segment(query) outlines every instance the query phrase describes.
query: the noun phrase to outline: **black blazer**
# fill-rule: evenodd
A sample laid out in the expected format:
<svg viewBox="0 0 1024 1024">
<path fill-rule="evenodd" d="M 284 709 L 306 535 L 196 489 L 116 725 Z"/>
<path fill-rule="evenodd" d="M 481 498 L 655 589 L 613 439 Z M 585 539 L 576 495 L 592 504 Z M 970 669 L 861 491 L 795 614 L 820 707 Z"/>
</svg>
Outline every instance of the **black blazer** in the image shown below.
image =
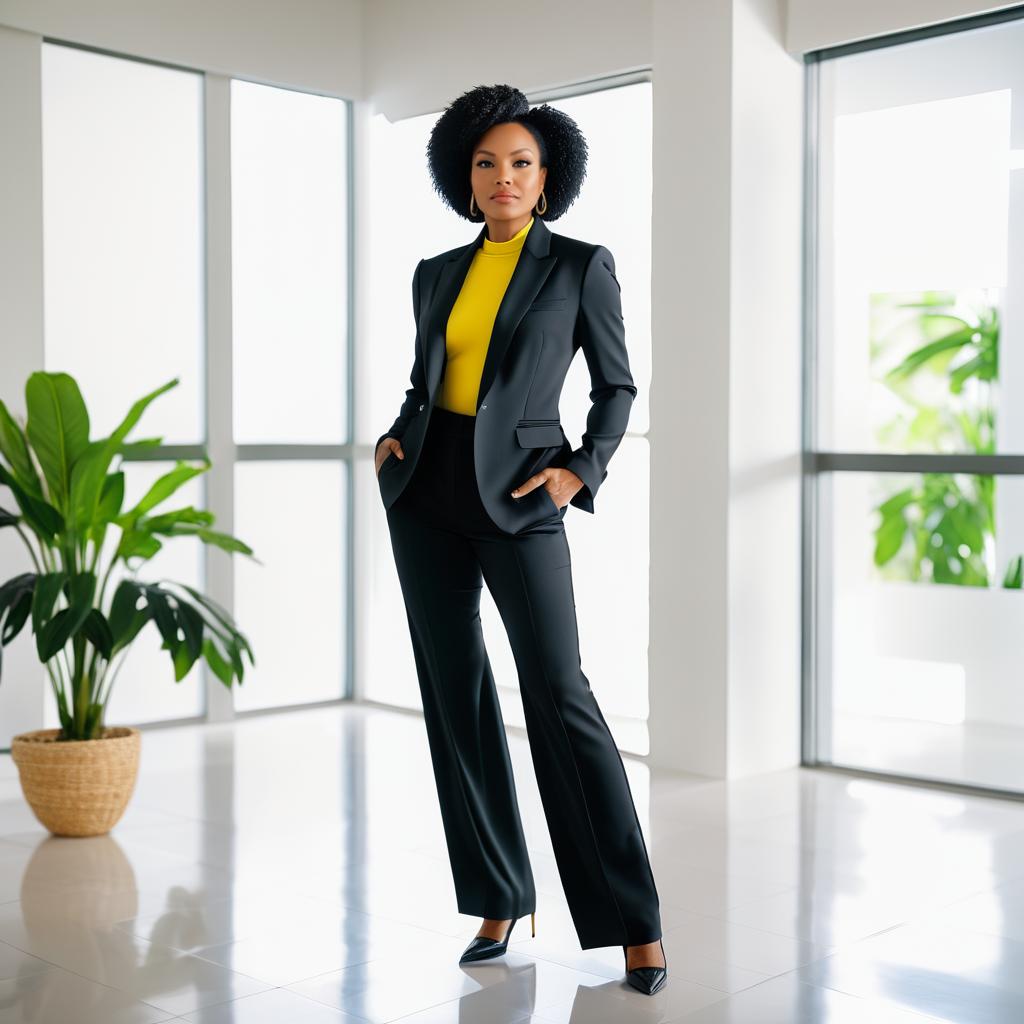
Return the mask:
<svg viewBox="0 0 1024 1024">
<path fill-rule="evenodd" d="M 509 493 L 533 474 L 548 466 L 567 467 L 585 483 L 569 503 L 590 513 L 610 459 L 624 435 L 636 389 L 630 372 L 615 262 L 609 249 L 551 232 L 542 219 L 536 216 L 496 315 L 482 372 L 477 402 L 474 444 L 477 481 L 484 508 L 500 529 L 516 534 L 554 513 L 555 504 L 542 485 L 517 500 Z M 487 227 L 482 227 L 474 242 L 420 261 L 413 276 L 413 305 L 417 330 L 410 388 L 396 420 L 377 442 L 391 436 L 402 441 L 404 460 L 390 452 L 377 475 L 384 506 L 390 507 L 402 492 L 415 468 L 446 365 L 446 325 L 476 251 L 481 246 Z M 560 425 L 559 398 L 569 365 L 580 347 L 586 359 L 592 383 L 586 429 L 579 448 L 573 450 Z"/>
</svg>

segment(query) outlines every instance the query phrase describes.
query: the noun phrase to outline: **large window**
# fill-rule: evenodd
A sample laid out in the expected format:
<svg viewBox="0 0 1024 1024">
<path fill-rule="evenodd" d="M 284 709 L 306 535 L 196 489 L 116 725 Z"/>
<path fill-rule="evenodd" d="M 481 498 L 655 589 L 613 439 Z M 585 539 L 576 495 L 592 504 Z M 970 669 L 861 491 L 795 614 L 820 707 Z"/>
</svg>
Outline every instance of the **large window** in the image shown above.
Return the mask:
<svg viewBox="0 0 1024 1024">
<path fill-rule="evenodd" d="M 116 427 L 133 401 L 177 376 L 181 383 L 151 405 L 143 421 L 148 436 L 162 436 L 167 444 L 193 444 L 205 439 L 204 376 L 202 75 L 90 52 L 60 45 L 42 45 L 45 369 L 68 372 L 79 382 L 93 418 L 93 436 L 105 436 Z"/>
<path fill-rule="evenodd" d="M 1024 303 L 1024 91 L 1024 20 L 991 23 L 873 48 L 851 47 L 809 65 L 818 114 L 811 141 L 817 151 L 814 285 L 813 453 L 817 572 L 812 761 L 1007 790 L 1024 790 L 1018 750 L 1024 737 L 1024 697 L 1016 647 L 1024 612 L 1021 588 L 1024 550 Z"/>
<path fill-rule="evenodd" d="M 234 437 L 237 444 L 340 444 L 348 441 L 348 194 L 346 105 L 338 100 L 234 80 L 231 84 L 231 149 L 234 412 Z"/>
<path fill-rule="evenodd" d="M 235 532 L 254 548 L 262 564 L 238 560 L 235 567 L 235 604 L 239 622 L 252 630 L 263 652 L 235 698 L 235 708 L 247 710 L 336 699 L 346 695 L 348 654 L 346 549 L 349 529 L 349 264 L 347 105 L 339 100 L 233 80 L 231 92 L 232 300 L 234 441 L 240 460 L 234 473 Z"/>
<path fill-rule="evenodd" d="M 42 45 L 45 330 L 44 365 L 50 372 L 68 372 L 78 381 L 90 413 L 90 437 L 109 436 L 136 400 L 177 376 L 180 384 L 150 404 L 133 437 L 163 437 L 165 445 L 197 445 L 205 439 L 204 376 L 202 75 L 50 44 Z M 178 685 L 155 628 L 146 627 L 118 670 L 107 713 L 108 723 L 138 723 L 198 716 L 205 710 L 203 675 L 198 664 Z M 181 537 L 144 565 L 138 577 L 147 581 L 167 577 L 195 586 L 203 584 L 203 568 L 197 542 Z M 173 461 L 126 463 L 125 508 L 140 499 L 154 480 L 173 466 Z M 176 494 L 182 505 L 204 506 L 203 487 L 196 479 Z M 44 727 L 59 727 L 55 700 L 45 701 Z M 105 541 L 109 553 L 116 530 Z"/>
<path fill-rule="evenodd" d="M 348 696 L 351 515 L 349 108 L 344 100 L 269 87 L 48 43 L 43 45 L 43 124 L 45 253 L 45 367 L 70 373 L 78 380 L 90 410 L 92 438 L 110 433 L 135 400 L 177 376 L 180 384 L 151 404 L 132 437 L 163 439 L 145 458 L 126 462 L 126 503 L 136 499 L 178 459 L 194 460 L 209 452 L 214 468 L 174 494 L 165 509 L 192 505 L 215 512 L 218 528 L 239 536 L 254 548 L 258 562 L 176 538 L 138 571 L 140 580 L 167 578 L 203 588 L 230 608 L 255 649 L 256 663 L 229 698 L 228 713 L 333 700 Z M 195 718 L 206 714 L 209 686 L 221 701 L 222 685 L 199 664 L 178 684 L 155 629 L 147 627 L 126 658 L 113 687 L 108 722 L 137 723 Z M 46 725 L 57 726 L 55 702 L 46 702 Z"/>
<path fill-rule="evenodd" d="M 648 603 L 649 387 L 651 372 L 650 279 L 652 160 L 652 87 L 650 81 L 631 81 L 580 94 L 542 97 L 577 120 L 589 144 L 588 174 L 580 197 L 563 218 L 550 224 L 551 231 L 607 246 L 616 258 L 632 373 L 638 389 L 627 434 L 616 453 L 599 497 L 600 515 L 594 517 L 571 506 L 564 521 L 572 552 L 583 667 L 622 750 L 647 754 L 649 608 Z M 481 227 L 453 215 L 431 190 L 424 152 L 437 112 L 393 124 L 378 116 L 372 126 L 370 205 L 375 221 L 368 356 L 373 384 L 364 440 L 373 441 L 392 422 L 404 394 L 413 357 L 412 274 L 419 259 L 471 241 Z M 382 702 L 420 707 L 415 668 L 383 510 L 378 497 L 371 541 L 373 581 L 368 640 L 373 654 L 366 695 Z M 499 614 L 485 586 L 480 616 L 507 723 L 524 725 L 516 668 Z M 561 393 L 561 420 L 572 445 L 578 447 L 589 407 L 590 380 L 585 359 L 577 352 Z M 368 450 L 359 469 L 364 485 L 375 491 L 372 451 Z M 619 598 L 613 608 L 600 599 L 611 579 Z"/>
</svg>

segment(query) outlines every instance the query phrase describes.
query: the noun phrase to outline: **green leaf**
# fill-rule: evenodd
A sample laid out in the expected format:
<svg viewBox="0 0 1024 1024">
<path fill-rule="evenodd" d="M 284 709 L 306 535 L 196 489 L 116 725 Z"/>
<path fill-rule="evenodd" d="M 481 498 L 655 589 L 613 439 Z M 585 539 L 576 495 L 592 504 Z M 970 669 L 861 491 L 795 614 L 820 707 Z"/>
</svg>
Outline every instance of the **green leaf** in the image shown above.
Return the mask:
<svg viewBox="0 0 1024 1024">
<path fill-rule="evenodd" d="M 168 535 L 182 535 L 195 533 L 191 528 L 193 524 L 210 525 L 215 521 L 212 513 L 206 510 L 197 509 L 192 506 L 188 506 L 183 508 L 166 512 L 159 515 L 146 517 L 139 526 L 144 527 L 147 532 Z"/>
<path fill-rule="evenodd" d="M 253 556 L 253 550 L 241 540 L 228 534 L 204 528 L 195 531 L 197 536 L 205 542 L 228 552 L 240 553 Z M 259 564 L 263 563 L 254 558 Z"/>
<path fill-rule="evenodd" d="M 132 579 L 123 579 L 117 586 L 112 600 L 108 621 L 116 641 L 119 636 L 129 625 L 136 613 L 140 592 L 138 585 Z"/>
<path fill-rule="evenodd" d="M 108 438 L 93 445 L 75 460 L 71 473 L 70 495 L 71 517 L 78 529 L 84 530 L 90 527 L 96 519 L 101 490 L 112 459 L 118 452 L 127 435 L 138 421 L 149 404 L 160 395 L 179 384 L 178 377 L 174 379 L 135 402 L 121 423 Z"/>
<path fill-rule="evenodd" d="M 137 605 L 141 595 L 141 588 L 134 580 L 123 579 L 115 592 L 108 621 L 113 639 L 112 654 L 128 646 L 152 616 L 148 604 L 139 609 Z"/>
<path fill-rule="evenodd" d="M 75 381 L 69 374 L 38 371 L 29 376 L 25 390 L 27 414 L 26 435 L 36 455 L 47 483 L 52 504 L 61 512 L 67 513 L 72 467 L 89 444 L 89 419 L 83 398 Z"/>
<path fill-rule="evenodd" d="M 106 618 L 99 609 L 93 608 L 83 624 L 82 632 L 91 643 L 107 661 L 111 659 L 114 641 L 112 633 Z"/>
<path fill-rule="evenodd" d="M 874 561 L 877 567 L 883 565 L 891 559 L 898 552 L 902 545 L 906 531 L 906 521 L 901 514 L 894 514 L 884 518 L 882 523 L 876 532 L 876 545 L 874 555 Z"/>
<path fill-rule="evenodd" d="M 883 518 L 887 518 L 895 513 L 900 512 L 916 500 L 916 491 L 912 488 L 908 488 L 893 494 L 879 506 L 878 511 L 882 514 Z"/>
<path fill-rule="evenodd" d="M 1017 555 L 1010 561 L 1005 574 L 1003 582 L 1003 587 L 1013 589 L 1021 589 L 1024 584 L 1024 557 Z"/>
<path fill-rule="evenodd" d="M 69 606 L 61 611 L 49 621 L 37 635 L 37 649 L 40 660 L 45 663 L 55 656 L 80 629 L 92 610 L 92 602 L 95 591 L 96 577 L 91 573 L 82 573 L 70 578 L 68 585 L 69 593 Z"/>
<path fill-rule="evenodd" d="M 29 616 L 32 602 L 32 593 L 31 589 L 24 589 L 17 597 L 8 610 L 6 616 L 0 615 L 0 619 L 3 623 L 3 628 L 0 634 L 0 647 L 8 644 L 13 641 L 20 632 Z"/>
<path fill-rule="evenodd" d="M 16 422 L 4 403 L 0 400 L 0 452 L 6 460 L 14 476 L 25 492 L 40 500 L 44 499 L 40 480 L 31 458 L 26 437 L 20 425 Z"/>
<path fill-rule="evenodd" d="M 141 590 L 151 610 L 152 617 L 164 641 L 164 646 L 174 655 L 181 641 L 178 635 L 178 625 L 176 617 L 165 592 L 161 590 L 159 586 L 151 584 L 141 584 Z"/>
<path fill-rule="evenodd" d="M 232 642 L 232 632 L 230 628 L 224 628 L 220 621 L 206 609 L 200 605 L 194 609 L 202 617 L 204 624 L 204 630 L 214 635 L 220 640 L 223 647 L 225 648 Z"/>
<path fill-rule="evenodd" d="M 24 573 L 9 580 L 0 587 L 0 648 L 9 643 L 18 635 L 29 614 L 38 577 L 33 573 Z"/>
<path fill-rule="evenodd" d="M 57 534 L 63 532 L 66 523 L 60 512 L 43 499 L 35 498 L 24 490 L 4 466 L 0 465 L 0 483 L 6 484 L 14 495 L 25 521 L 34 532 L 48 543 L 52 543 Z"/>
<path fill-rule="evenodd" d="M 48 621 L 43 628 L 36 636 L 36 643 L 38 656 L 41 662 L 45 663 L 57 654 L 81 625 L 88 613 L 87 608 L 81 616 L 74 611 L 69 608 L 64 608 Z"/>
<path fill-rule="evenodd" d="M 218 679 L 230 689 L 232 682 L 232 667 L 221 655 L 214 643 L 212 637 L 207 637 L 204 642 L 203 653 L 206 661 Z"/>
<path fill-rule="evenodd" d="M 227 651 L 240 684 L 244 678 L 244 665 L 237 640 L 236 634 L 227 645 Z"/>
<path fill-rule="evenodd" d="M 203 466 L 197 467 L 179 461 L 175 467 L 156 480 L 136 506 L 125 514 L 130 517 L 139 517 L 169 497 L 188 481 L 210 469 L 211 462 L 207 461 Z"/>
<path fill-rule="evenodd" d="M 967 326 L 921 347 L 912 352 L 899 364 L 886 374 L 886 380 L 896 380 L 910 376 L 930 360 L 940 354 L 952 349 L 958 349 L 970 343 L 976 331 L 975 327 Z"/>
<path fill-rule="evenodd" d="M 190 508 L 152 518 L 143 517 L 127 530 L 126 534 L 160 534 L 166 536 L 191 536 L 228 552 L 245 554 L 258 564 L 264 564 L 254 556 L 253 551 L 246 543 L 231 535 L 209 529 L 207 525 L 213 521 L 213 514 Z"/>
<path fill-rule="evenodd" d="M 135 530 L 130 530 L 123 533 L 115 553 L 115 558 L 121 558 L 126 560 L 132 558 L 140 558 L 143 562 L 154 556 L 162 548 L 162 543 L 147 533 Z"/>
<path fill-rule="evenodd" d="M 179 583 L 175 585 L 188 592 L 220 625 L 228 635 L 236 637 L 242 648 L 249 656 L 251 664 L 255 665 L 255 659 L 251 648 L 245 637 L 237 628 L 228 612 L 213 599 L 188 585 Z"/>
<path fill-rule="evenodd" d="M 180 682 L 188 674 L 196 659 L 193 657 L 184 644 L 180 644 L 172 656 L 172 660 L 176 682 Z"/>
<path fill-rule="evenodd" d="M 39 576 L 35 591 L 32 611 L 33 631 L 38 635 L 47 621 L 51 618 L 56 599 L 60 594 L 67 577 L 66 573 L 62 571 L 44 574 Z"/>
<path fill-rule="evenodd" d="M 950 391 L 955 394 L 960 394 L 965 382 L 972 377 L 976 376 L 979 380 L 990 381 L 995 378 L 995 369 L 990 352 L 981 352 L 954 370 L 950 375 Z"/>
<path fill-rule="evenodd" d="M 104 481 L 98 509 L 98 520 L 102 523 L 108 523 L 114 521 L 119 514 L 124 497 L 125 481 L 125 475 L 123 471 L 119 471 L 107 475 Z"/>
<path fill-rule="evenodd" d="M 204 623 L 202 616 L 192 605 L 178 598 L 178 620 L 185 638 L 185 644 L 191 656 L 193 661 L 201 655 L 203 643 Z"/>
<path fill-rule="evenodd" d="M 140 455 L 144 455 L 156 448 L 160 447 L 163 443 L 163 437 L 151 437 L 153 438 L 137 439 L 131 442 L 124 442 L 118 447 L 117 454 L 125 458 L 132 458 Z"/>
</svg>

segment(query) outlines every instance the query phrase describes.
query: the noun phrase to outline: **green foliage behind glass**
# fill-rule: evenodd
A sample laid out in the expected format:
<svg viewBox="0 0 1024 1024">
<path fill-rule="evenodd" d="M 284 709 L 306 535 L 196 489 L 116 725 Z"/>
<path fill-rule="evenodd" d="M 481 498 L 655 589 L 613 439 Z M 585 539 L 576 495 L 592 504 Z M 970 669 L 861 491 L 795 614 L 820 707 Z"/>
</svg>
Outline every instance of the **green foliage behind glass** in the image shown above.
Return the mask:
<svg viewBox="0 0 1024 1024">
<path fill-rule="evenodd" d="M 921 293 L 876 294 L 871 297 L 871 377 L 885 388 L 887 416 L 875 430 L 882 449 L 903 452 L 992 454 L 995 450 L 996 428 L 995 396 L 999 370 L 999 309 L 982 294 L 926 291 Z M 879 519 L 875 532 L 874 562 L 883 578 L 989 587 L 995 549 L 995 480 L 991 475 L 923 474 L 917 483 L 887 496 L 876 509 Z M 1021 587 L 1020 557 L 1011 561 L 1002 585 Z"/>
</svg>

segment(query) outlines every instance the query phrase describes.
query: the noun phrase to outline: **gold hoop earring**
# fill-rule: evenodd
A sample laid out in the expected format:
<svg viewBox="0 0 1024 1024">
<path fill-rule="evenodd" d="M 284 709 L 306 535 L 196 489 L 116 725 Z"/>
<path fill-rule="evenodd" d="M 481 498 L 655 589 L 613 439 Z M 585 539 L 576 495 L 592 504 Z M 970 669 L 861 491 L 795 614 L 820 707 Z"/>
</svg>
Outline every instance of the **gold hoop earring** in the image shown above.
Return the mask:
<svg viewBox="0 0 1024 1024">
<path fill-rule="evenodd" d="M 535 207 L 536 212 L 540 215 L 546 213 L 548 206 L 546 198 L 543 189 L 540 194 L 540 198 L 545 202 L 542 210 L 538 203 Z"/>
<path fill-rule="evenodd" d="M 475 206 L 475 195 L 471 190 L 470 209 L 470 213 L 471 217 L 476 216 L 477 210 Z"/>
</svg>

